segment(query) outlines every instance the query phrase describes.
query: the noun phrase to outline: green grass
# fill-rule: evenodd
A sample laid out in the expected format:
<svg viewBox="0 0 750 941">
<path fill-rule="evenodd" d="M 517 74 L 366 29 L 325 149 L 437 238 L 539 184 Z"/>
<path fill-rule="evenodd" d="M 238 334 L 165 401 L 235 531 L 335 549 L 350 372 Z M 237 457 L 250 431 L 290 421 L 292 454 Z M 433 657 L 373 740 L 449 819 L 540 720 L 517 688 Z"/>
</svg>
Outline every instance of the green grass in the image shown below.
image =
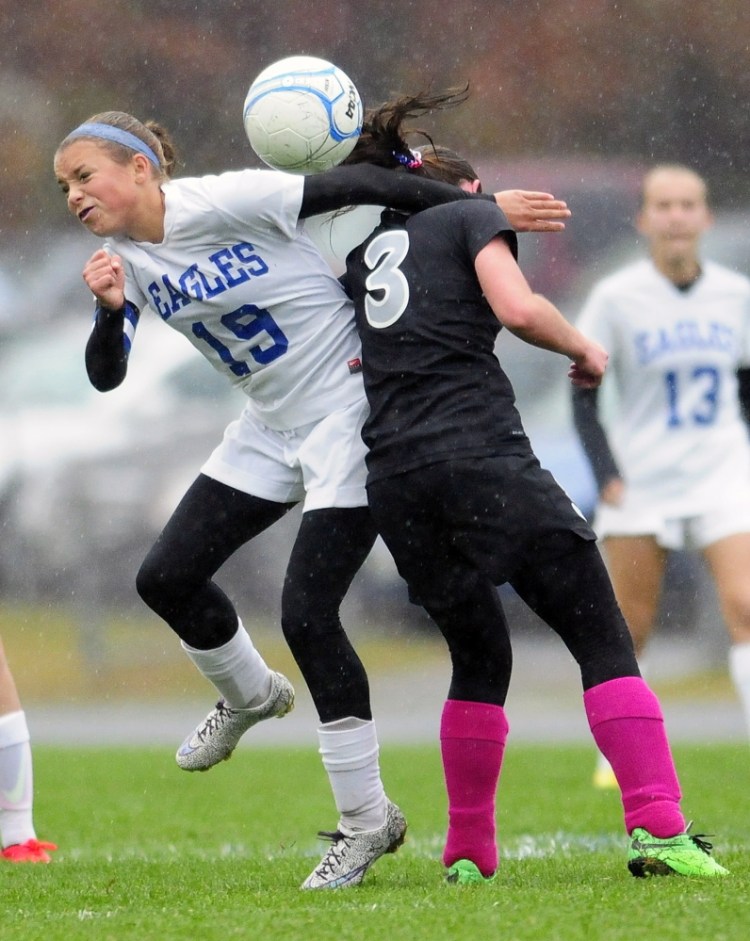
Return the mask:
<svg viewBox="0 0 750 941">
<path fill-rule="evenodd" d="M 1 938 L 5 941 L 79 941 L 272 939 L 302 941 L 325 939 L 502 939 L 506 941 L 617 941 L 621 939 L 746 939 L 750 922 L 750 750 L 745 746 L 683 746 L 675 749 L 685 794 L 683 806 L 698 832 L 713 832 L 717 858 L 733 872 L 729 879 L 708 881 L 673 878 L 636 881 L 627 873 L 619 796 L 591 789 L 592 751 L 587 747 L 511 746 L 508 751 L 497 807 L 502 869 L 493 885 L 461 888 L 443 885 L 440 858 L 444 830 L 445 804 L 437 747 L 382 747 L 381 763 L 390 794 L 403 808 L 411 824 L 406 843 L 398 854 L 380 859 L 361 887 L 337 892 L 302 893 L 298 888 L 323 851 L 315 830 L 333 828 L 336 820 L 319 757 L 311 748 L 240 750 L 232 760 L 204 775 L 179 772 L 168 749 L 35 748 L 36 822 L 40 837 L 55 840 L 61 846 L 51 866 L 4 866 L 0 868 Z"/>
</svg>

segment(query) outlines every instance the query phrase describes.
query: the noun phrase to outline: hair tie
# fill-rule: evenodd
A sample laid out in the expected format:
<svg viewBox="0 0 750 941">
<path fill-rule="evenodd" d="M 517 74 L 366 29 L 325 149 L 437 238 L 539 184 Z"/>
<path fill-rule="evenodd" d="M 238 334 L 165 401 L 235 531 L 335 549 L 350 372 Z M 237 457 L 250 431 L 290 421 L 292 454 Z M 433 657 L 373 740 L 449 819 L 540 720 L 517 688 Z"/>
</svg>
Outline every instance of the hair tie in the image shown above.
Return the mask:
<svg viewBox="0 0 750 941">
<path fill-rule="evenodd" d="M 130 132 L 105 123 L 95 122 L 82 124 L 71 132 L 65 140 L 70 140 L 83 137 L 102 139 L 117 143 L 145 156 L 160 170 L 161 164 L 155 152 L 142 140 Z"/>
<path fill-rule="evenodd" d="M 407 148 L 407 152 L 405 153 L 394 151 L 392 152 L 397 161 L 408 169 L 415 169 L 423 166 L 422 156 L 421 151 L 412 151 Z"/>
</svg>

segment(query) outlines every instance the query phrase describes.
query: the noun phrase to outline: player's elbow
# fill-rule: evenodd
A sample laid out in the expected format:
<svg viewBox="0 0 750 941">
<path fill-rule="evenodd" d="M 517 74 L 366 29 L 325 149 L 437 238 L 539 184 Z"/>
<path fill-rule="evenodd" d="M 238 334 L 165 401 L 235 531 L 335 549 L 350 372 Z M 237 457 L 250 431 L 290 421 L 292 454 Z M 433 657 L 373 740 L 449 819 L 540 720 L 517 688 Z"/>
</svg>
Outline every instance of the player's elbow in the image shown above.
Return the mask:
<svg viewBox="0 0 750 941">
<path fill-rule="evenodd" d="M 89 379 L 93 387 L 98 391 L 103 393 L 111 391 L 119 386 L 122 381 L 122 377 L 118 377 L 99 375 L 95 372 L 89 372 Z"/>
<path fill-rule="evenodd" d="M 514 333 L 524 334 L 533 330 L 538 318 L 538 309 L 532 297 L 519 299 L 503 305 L 499 318 L 505 327 Z"/>
<path fill-rule="evenodd" d="M 125 357 L 115 363 L 106 363 L 93 356 L 86 354 L 86 371 L 91 384 L 98 392 L 108 392 L 118 387 L 124 380 L 127 370 L 127 361 Z"/>
</svg>

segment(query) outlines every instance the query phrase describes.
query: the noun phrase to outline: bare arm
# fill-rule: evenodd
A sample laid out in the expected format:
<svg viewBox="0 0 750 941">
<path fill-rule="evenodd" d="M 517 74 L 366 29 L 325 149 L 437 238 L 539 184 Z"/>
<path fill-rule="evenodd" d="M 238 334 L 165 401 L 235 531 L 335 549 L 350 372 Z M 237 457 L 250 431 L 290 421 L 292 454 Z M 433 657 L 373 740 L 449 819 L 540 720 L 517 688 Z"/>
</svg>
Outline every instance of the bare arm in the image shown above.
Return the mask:
<svg viewBox="0 0 750 941">
<path fill-rule="evenodd" d="M 589 339 L 567 321 L 560 311 L 544 297 L 533 292 L 515 260 L 505 239 L 496 236 L 475 257 L 475 270 L 484 294 L 499 321 L 509 330 L 527 343 L 568 357 L 572 362 L 568 375 L 573 385 L 592 389 L 599 385 L 605 371 L 608 355 L 600 345 Z"/>
</svg>

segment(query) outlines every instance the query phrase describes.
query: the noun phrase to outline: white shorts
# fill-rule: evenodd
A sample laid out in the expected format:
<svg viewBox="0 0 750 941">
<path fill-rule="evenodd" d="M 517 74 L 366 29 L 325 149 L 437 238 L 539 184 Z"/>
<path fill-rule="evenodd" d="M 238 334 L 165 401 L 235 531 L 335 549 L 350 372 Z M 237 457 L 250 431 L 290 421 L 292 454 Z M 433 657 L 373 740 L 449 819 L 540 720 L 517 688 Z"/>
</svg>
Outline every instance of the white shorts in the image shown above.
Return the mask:
<svg viewBox="0 0 750 941">
<path fill-rule="evenodd" d="M 698 515 L 686 517 L 667 517 L 659 513 L 658 508 L 650 507 L 617 507 L 601 504 L 597 508 L 594 524 L 595 531 L 601 540 L 609 536 L 632 536 L 643 535 L 654 536 L 658 544 L 666 549 L 675 551 L 691 549 L 700 550 L 726 537 L 742 533 L 750 533 L 750 496 L 737 498 L 733 503 L 720 506 Z"/>
<path fill-rule="evenodd" d="M 277 503 L 303 502 L 304 510 L 338 507 L 347 508 L 367 505 L 365 456 L 366 448 L 361 437 L 361 430 L 368 413 L 368 404 L 364 399 L 334 412 L 317 421 L 295 429 L 282 431 L 270 429 L 258 420 L 246 407 L 239 418 L 227 427 L 222 441 L 201 468 L 202 473 L 240 491 Z"/>
</svg>

